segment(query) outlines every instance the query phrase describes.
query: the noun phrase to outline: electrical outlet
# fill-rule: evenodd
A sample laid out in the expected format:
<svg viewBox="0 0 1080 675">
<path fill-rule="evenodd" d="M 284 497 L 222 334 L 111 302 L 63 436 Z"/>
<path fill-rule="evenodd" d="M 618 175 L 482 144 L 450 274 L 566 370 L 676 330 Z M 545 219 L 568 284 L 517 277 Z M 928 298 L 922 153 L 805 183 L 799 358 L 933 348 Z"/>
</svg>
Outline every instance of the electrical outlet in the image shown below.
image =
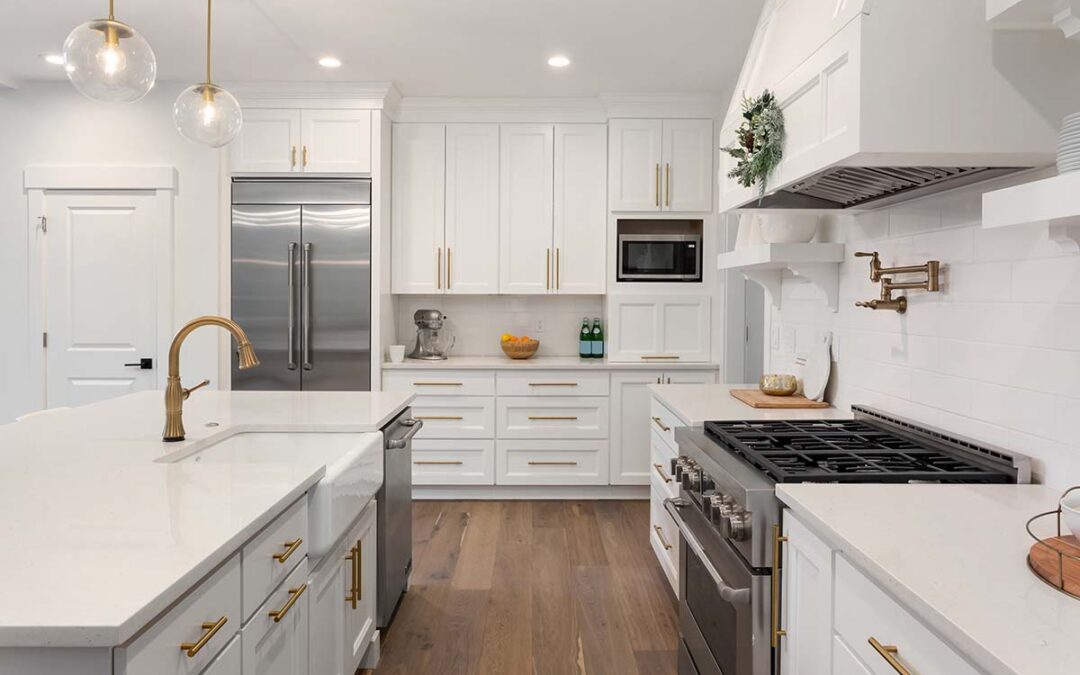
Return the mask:
<svg viewBox="0 0 1080 675">
<path fill-rule="evenodd" d="M 545 329 L 544 324 L 544 319 L 537 319 L 536 322 L 535 333 L 543 333 Z"/>
</svg>

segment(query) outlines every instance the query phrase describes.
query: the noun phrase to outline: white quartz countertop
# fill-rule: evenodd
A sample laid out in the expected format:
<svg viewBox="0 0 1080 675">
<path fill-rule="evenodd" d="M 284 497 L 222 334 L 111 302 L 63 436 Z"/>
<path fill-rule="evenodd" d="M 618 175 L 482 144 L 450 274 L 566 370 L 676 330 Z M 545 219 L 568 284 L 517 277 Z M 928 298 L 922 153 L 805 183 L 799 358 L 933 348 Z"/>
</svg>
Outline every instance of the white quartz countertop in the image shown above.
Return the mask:
<svg viewBox="0 0 1080 675">
<path fill-rule="evenodd" d="M 1041 581 L 1027 568 L 1026 555 L 1033 542 L 1024 528 L 1027 520 L 1038 513 L 1054 509 L 1062 491 L 1035 485 L 846 485 L 778 484 L 777 495 L 802 521 L 902 603 L 940 637 L 988 673 L 1015 675 L 1061 675 L 1078 673 L 1077 640 L 1080 635 L 1080 601 L 1062 594 Z"/>
<path fill-rule="evenodd" d="M 757 389 L 757 384 L 653 384 L 648 386 L 655 398 L 665 405 L 686 425 L 692 427 L 703 426 L 706 421 L 765 420 L 852 419 L 851 411 L 833 407 L 813 409 L 770 409 L 754 408 L 733 397 L 730 393 L 732 389 Z"/>
<path fill-rule="evenodd" d="M 283 463 L 161 462 L 163 455 L 185 454 L 241 431 L 376 432 L 407 406 L 414 396 L 408 393 L 282 392 L 197 392 L 185 404 L 186 441 L 165 444 L 160 437 L 164 421 L 163 392 L 149 391 L 0 426 L 0 537 L 5 543 L 0 563 L 0 647 L 108 647 L 124 643 L 324 476 L 326 458 L 300 457 Z"/>
<path fill-rule="evenodd" d="M 386 370 L 416 369 L 483 370 L 499 369 L 600 370 L 718 370 L 719 366 L 712 363 L 669 361 L 614 362 L 606 359 L 583 359 L 578 357 L 536 356 L 530 359 L 518 360 L 503 356 L 452 356 L 444 360 L 438 361 L 407 359 L 401 363 L 385 362 L 382 367 Z"/>
</svg>

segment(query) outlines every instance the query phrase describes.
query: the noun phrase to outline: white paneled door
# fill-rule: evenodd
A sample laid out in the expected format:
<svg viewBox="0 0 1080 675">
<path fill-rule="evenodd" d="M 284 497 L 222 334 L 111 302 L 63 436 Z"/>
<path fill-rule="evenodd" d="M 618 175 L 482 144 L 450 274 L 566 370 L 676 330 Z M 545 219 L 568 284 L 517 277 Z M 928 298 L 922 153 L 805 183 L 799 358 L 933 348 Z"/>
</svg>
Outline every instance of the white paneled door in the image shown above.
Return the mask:
<svg viewBox="0 0 1080 675">
<path fill-rule="evenodd" d="M 316 110 L 306 109 L 300 113 L 302 146 L 301 159 L 303 171 L 317 173 L 367 173 L 371 171 L 371 135 L 372 123 L 370 111 L 341 109 Z"/>
<path fill-rule="evenodd" d="M 102 191 L 98 192 L 48 192 L 45 198 L 47 232 L 44 238 L 44 298 L 47 341 L 45 352 L 47 408 L 80 405 L 154 387 L 157 364 L 156 344 L 158 316 L 154 228 L 158 202 L 153 191 Z"/>
<path fill-rule="evenodd" d="M 443 293 L 446 153 L 444 124 L 397 124 L 393 126 L 392 275 L 393 293 Z"/>
<path fill-rule="evenodd" d="M 662 192 L 661 174 L 662 152 L 662 121 L 657 119 L 618 119 L 610 122 L 610 198 L 612 211 L 660 211 Z"/>
<path fill-rule="evenodd" d="M 510 124 L 501 126 L 500 199 L 500 292 L 511 294 L 548 294 L 553 287 L 552 267 L 553 263 L 552 238 L 553 208 L 554 130 L 553 125 L 533 124 Z"/>
<path fill-rule="evenodd" d="M 287 172 L 300 171 L 301 122 L 299 109 L 270 109 L 244 108 L 243 113 L 243 125 L 240 133 L 229 149 L 233 172 L 241 173 L 262 172 Z"/>
<path fill-rule="evenodd" d="M 556 292 L 571 294 L 601 294 L 605 292 L 607 212 L 606 196 L 607 182 L 607 127 L 601 124 L 561 124 L 555 126 L 554 238 L 555 253 L 553 286 Z"/>
<path fill-rule="evenodd" d="M 498 293 L 499 271 L 499 128 L 497 124 L 450 124 L 446 130 L 445 221 L 445 288 L 449 293 L 482 294 Z"/>
<path fill-rule="evenodd" d="M 712 186 L 714 179 L 712 153 L 713 121 L 708 119 L 668 119 L 663 121 L 663 211 L 711 211 L 713 198 Z"/>
</svg>

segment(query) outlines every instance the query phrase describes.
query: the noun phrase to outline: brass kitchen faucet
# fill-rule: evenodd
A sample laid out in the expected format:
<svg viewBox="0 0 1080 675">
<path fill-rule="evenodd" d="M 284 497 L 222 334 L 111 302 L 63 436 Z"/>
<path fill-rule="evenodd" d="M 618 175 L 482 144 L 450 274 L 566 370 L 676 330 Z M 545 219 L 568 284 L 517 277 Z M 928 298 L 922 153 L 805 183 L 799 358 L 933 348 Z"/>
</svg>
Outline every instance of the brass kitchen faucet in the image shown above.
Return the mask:
<svg viewBox="0 0 1080 675">
<path fill-rule="evenodd" d="M 856 306 L 879 310 L 892 310 L 902 314 L 907 310 L 907 298 L 903 296 L 892 298 L 893 290 L 924 290 L 930 292 L 936 292 L 940 290 L 939 278 L 940 262 L 933 259 L 922 265 L 883 268 L 877 251 L 872 252 L 855 252 L 855 257 L 870 257 L 870 281 L 881 283 L 881 292 L 880 299 L 855 302 Z M 926 280 L 893 283 L 891 275 L 896 274 L 926 274 Z"/>
</svg>

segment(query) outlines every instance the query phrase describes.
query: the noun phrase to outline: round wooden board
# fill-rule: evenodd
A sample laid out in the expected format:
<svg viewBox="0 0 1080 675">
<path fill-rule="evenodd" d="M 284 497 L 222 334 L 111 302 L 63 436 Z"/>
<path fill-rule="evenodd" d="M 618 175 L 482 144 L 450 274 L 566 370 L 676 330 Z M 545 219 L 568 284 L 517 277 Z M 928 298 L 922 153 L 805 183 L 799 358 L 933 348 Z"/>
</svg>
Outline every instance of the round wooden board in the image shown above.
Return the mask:
<svg viewBox="0 0 1080 675">
<path fill-rule="evenodd" d="M 1064 576 L 1064 590 L 1075 596 L 1080 596 L 1080 558 L 1080 541 L 1074 536 L 1062 536 L 1042 540 L 1031 547 L 1028 559 L 1033 570 L 1051 585 L 1062 588 L 1061 577 L 1063 570 Z M 1074 558 L 1058 556 L 1059 551 Z"/>
</svg>

